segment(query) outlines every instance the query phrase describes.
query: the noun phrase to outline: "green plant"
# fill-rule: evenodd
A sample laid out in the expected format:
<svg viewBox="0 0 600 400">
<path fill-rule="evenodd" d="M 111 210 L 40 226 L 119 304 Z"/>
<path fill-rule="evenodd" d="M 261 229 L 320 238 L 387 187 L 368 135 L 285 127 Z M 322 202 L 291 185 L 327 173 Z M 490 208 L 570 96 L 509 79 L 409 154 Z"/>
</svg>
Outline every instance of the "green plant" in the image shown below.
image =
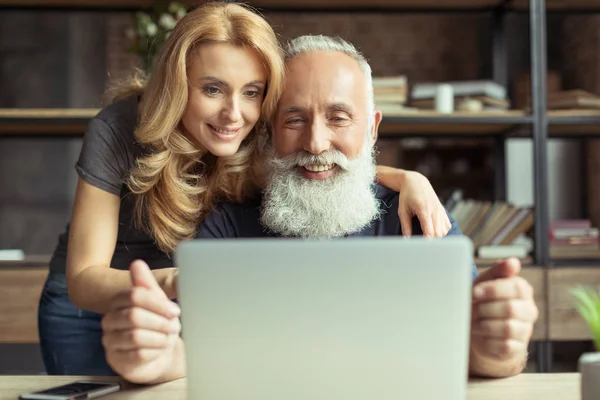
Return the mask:
<svg viewBox="0 0 600 400">
<path fill-rule="evenodd" d="M 146 69 L 151 69 L 158 53 L 163 44 L 179 20 L 185 16 L 187 12 L 186 8 L 182 4 L 175 2 L 170 3 L 164 1 L 157 1 L 152 9 L 147 12 L 141 11 L 135 13 L 133 26 L 126 31 L 126 35 L 130 42 L 129 51 L 138 54 Z"/>
<path fill-rule="evenodd" d="M 576 308 L 579 313 L 586 322 L 590 330 L 596 350 L 600 352 L 600 296 L 597 290 L 593 288 L 585 286 L 579 286 L 570 291 L 576 297 Z"/>
</svg>

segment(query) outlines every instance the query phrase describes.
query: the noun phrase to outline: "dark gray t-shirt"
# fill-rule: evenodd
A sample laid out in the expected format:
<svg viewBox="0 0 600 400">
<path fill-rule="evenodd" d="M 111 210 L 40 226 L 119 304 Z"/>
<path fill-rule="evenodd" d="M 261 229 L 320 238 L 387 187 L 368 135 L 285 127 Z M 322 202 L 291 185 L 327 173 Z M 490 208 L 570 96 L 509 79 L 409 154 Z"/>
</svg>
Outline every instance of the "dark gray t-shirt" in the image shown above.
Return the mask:
<svg viewBox="0 0 600 400">
<path fill-rule="evenodd" d="M 157 248 L 150 236 L 135 226 L 133 218 L 134 199 L 124 183 L 136 159 L 141 153 L 142 149 L 135 139 L 134 131 L 137 123 L 137 107 L 138 97 L 134 96 L 110 105 L 99 112 L 90 122 L 84 136 L 81 152 L 75 167 L 78 174 L 84 181 L 103 190 L 119 196 L 121 200 L 116 248 L 111 263 L 111 268 L 128 269 L 131 262 L 136 259 L 146 260 L 152 269 L 171 267 L 173 263 L 169 256 Z M 59 236 L 59 240 L 50 263 L 50 271 L 65 272 L 69 225 L 67 225 L 65 232 Z"/>
</svg>

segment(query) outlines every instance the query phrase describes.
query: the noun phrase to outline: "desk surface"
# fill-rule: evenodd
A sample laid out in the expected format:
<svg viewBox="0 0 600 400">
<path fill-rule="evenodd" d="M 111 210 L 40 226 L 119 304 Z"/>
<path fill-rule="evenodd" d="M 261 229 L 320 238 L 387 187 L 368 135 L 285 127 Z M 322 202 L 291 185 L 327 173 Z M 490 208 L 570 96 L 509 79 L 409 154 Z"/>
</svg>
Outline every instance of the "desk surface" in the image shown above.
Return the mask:
<svg viewBox="0 0 600 400">
<path fill-rule="evenodd" d="M 469 383 L 468 400 L 540 400 L 580 400 L 580 377 L 579 373 L 539 374 L 525 373 L 515 377 L 496 380 L 476 380 Z M 77 377 L 21 376 L 0 376 L 0 400 L 16 400 L 20 394 L 71 382 L 80 379 L 90 379 Z M 151 387 L 136 387 L 132 385 L 125 385 L 123 391 L 101 398 L 108 400 L 124 399 L 165 400 L 186 400 L 185 378 L 177 381 Z M 109 378 L 92 378 L 92 380 L 116 380 Z"/>
</svg>

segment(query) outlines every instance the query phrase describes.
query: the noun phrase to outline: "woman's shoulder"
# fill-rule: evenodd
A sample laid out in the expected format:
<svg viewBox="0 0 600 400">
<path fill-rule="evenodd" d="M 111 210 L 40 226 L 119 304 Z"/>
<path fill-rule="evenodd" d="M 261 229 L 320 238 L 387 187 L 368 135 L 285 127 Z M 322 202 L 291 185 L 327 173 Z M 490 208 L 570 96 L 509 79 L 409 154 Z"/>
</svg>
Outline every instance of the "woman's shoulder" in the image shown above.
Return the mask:
<svg viewBox="0 0 600 400">
<path fill-rule="evenodd" d="M 114 102 L 101 109 L 93 119 L 102 121 L 103 122 L 114 130 L 120 131 L 125 130 L 133 132 L 137 123 L 138 117 L 138 109 L 139 95 L 132 95 Z"/>
</svg>

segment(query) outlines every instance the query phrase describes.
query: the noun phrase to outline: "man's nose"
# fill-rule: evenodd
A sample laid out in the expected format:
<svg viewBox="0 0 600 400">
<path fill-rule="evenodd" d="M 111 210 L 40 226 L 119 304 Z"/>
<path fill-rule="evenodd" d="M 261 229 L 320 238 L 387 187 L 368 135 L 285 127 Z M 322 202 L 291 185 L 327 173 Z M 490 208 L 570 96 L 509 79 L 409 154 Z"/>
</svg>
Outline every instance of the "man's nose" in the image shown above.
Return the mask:
<svg viewBox="0 0 600 400">
<path fill-rule="evenodd" d="M 330 149 L 330 133 L 326 126 L 318 121 L 313 121 L 308 130 L 304 133 L 305 137 L 304 144 L 304 150 L 313 154 L 319 154 Z"/>
<path fill-rule="evenodd" d="M 241 118 L 240 102 L 237 96 L 231 96 L 228 100 L 223 110 L 223 116 L 228 120 L 232 122 L 238 122 Z"/>
</svg>

